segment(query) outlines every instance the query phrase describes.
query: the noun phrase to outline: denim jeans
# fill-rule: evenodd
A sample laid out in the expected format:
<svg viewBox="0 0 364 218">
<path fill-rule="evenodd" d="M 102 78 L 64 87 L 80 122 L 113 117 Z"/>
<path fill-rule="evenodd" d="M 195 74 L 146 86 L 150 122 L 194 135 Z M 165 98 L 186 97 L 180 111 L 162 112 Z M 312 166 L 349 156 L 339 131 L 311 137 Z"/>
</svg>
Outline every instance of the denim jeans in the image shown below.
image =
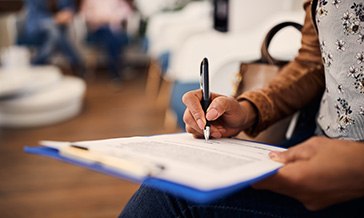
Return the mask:
<svg viewBox="0 0 364 218">
<path fill-rule="evenodd" d="M 315 212 L 307 211 L 301 203 L 291 198 L 282 195 L 267 191 L 257 190 L 250 188 L 245 189 L 221 200 L 208 204 L 197 204 L 176 198 L 168 194 L 152 188 L 142 185 L 139 190 L 135 193 L 120 215 L 121 218 L 130 218 L 128 217 L 138 218 L 153 217 L 151 218 L 186 217 L 192 218 L 197 217 L 252 217 L 256 218 L 265 217 L 364 217 L 364 198 L 336 205 L 320 211 Z"/>
<path fill-rule="evenodd" d="M 119 73 L 122 67 L 122 59 L 121 55 L 125 47 L 128 43 L 128 37 L 126 33 L 122 30 L 118 31 L 113 31 L 110 27 L 106 26 L 102 26 L 97 29 L 89 32 L 86 39 L 89 43 L 101 46 L 105 51 L 107 55 L 108 61 L 108 65 L 110 76 L 115 79 L 122 77 Z"/>
<path fill-rule="evenodd" d="M 33 41 L 37 48 L 37 52 L 35 57 L 33 58 L 32 63 L 36 65 L 46 64 L 49 60 L 49 59 L 56 50 L 59 50 L 63 53 L 70 63 L 70 65 L 78 67 L 83 65 L 82 61 L 78 53 L 71 43 L 68 38 L 67 29 L 65 26 L 59 26 L 55 24 L 53 20 L 49 19 L 45 19 L 38 23 L 38 27 L 29 32 L 24 33 L 26 38 L 29 40 L 23 40 L 29 42 Z"/>
</svg>

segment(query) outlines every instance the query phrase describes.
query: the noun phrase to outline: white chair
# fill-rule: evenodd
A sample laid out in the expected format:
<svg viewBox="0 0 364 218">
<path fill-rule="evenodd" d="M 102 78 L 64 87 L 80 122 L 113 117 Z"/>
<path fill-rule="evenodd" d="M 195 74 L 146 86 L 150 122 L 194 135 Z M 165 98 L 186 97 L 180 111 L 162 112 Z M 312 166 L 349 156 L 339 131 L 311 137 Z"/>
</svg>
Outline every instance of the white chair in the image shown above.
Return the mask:
<svg viewBox="0 0 364 218">
<path fill-rule="evenodd" d="M 148 78 L 146 86 L 146 93 L 149 97 L 149 99 L 155 99 L 157 96 L 162 99 L 164 99 L 157 94 L 166 92 L 169 86 L 164 83 L 162 84 L 161 93 L 159 90 L 160 82 L 162 71 L 160 60 L 163 55 L 167 54 L 168 58 L 173 55 L 175 50 L 178 50 L 182 42 L 187 40 L 190 36 L 207 31 L 207 30 L 212 29 L 212 16 L 211 18 L 212 7 L 210 1 L 199 1 L 197 2 L 191 2 L 180 11 L 172 12 L 166 12 L 154 15 L 149 20 L 148 27 L 146 35 L 149 46 L 148 53 L 151 58 L 151 62 L 149 67 Z M 165 100 L 158 100 L 155 102 L 162 102 Z"/>
<path fill-rule="evenodd" d="M 299 0 L 281 0 L 277 1 L 265 0 L 257 0 L 253 1 L 245 0 L 229 0 L 229 23 L 228 28 L 229 32 L 247 32 L 252 29 L 253 29 L 258 25 L 264 22 L 271 16 L 277 13 L 282 12 L 292 11 L 294 6 L 293 6 L 295 1 L 301 1 Z"/>
<path fill-rule="evenodd" d="M 86 86 L 84 81 L 76 77 L 63 77 L 59 69 L 53 66 L 24 67 L 7 66 L 9 67 L 0 69 L 0 126 L 4 127 L 19 128 L 40 126 L 53 124 L 73 117 L 80 112 L 82 104 Z"/>
<path fill-rule="evenodd" d="M 146 0 L 135 0 L 134 2 L 144 19 L 147 19 L 152 16 L 164 10 L 171 10 L 182 5 L 186 4 L 190 0 L 152 0 L 154 1 Z"/>
<path fill-rule="evenodd" d="M 212 11 L 212 6 L 209 1 L 199 1 L 197 2 L 192 2 L 186 5 L 182 10 L 174 12 L 166 12 L 157 14 L 151 17 L 149 20 L 146 36 L 150 46 L 148 50 L 148 54 L 157 59 L 163 52 L 171 52 L 190 36 L 199 33 L 212 29 L 212 19 L 211 15 Z"/>
<path fill-rule="evenodd" d="M 276 1 L 262 0 L 250 1 L 248 0 L 231 0 L 229 4 L 229 33 L 221 33 L 211 29 L 200 34 L 196 34 L 184 41 L 180 42 L 179 50 L 174 52 L 173 57 L 171 57 L 170 66 L 168 70 L 168 75 L 170 79 L 180 79 L 183 81 L 197 81 L 198 74 L 194 73 L 197 66 L 204 56 L 210 57 L 211 61 L 210 67 L 212 72 L 214 72 L 214 68 L 219 66 L 223 63 L 228 62 L 232 59 L 248 60 L 258 57 L 259 47 L 265 32 L 272 26 L 279 22 L 289 20 L 303 22 L 303 12 L 293 12 L 293 0 L 287 0 Z M 187 74 L 195 74 L 192 77 Z"/>
<path fill-rule="evenodd" d="M 294 21 L 302 24 L 304 12 L 284 12 L 271 16 L 263 23 L 248 32 L 218 33 L 220 32 L 208 32 L 190 37 L 189 40 L 185 41 L 178 51 L 173 56 L 170 63 L 170 67 L 166 76 L 172 80 L 176 80 L 184 82 L 191 82 L 199 80 L 198 66 L 203 57 L 208 57 L 210 61 L 210 77 L 212 81 L 212 88 L 216 88 L 214 81 L 215 74 L 225 69 L 231 71 L 229 68 L 235 69 L 234 72 L 236 73 L 238 69 L 238 63 L 241 61 L 248 61 L 258 59 L 260 55 L 260 46 L 266 32 L 274 25 L 280 22 L 287 21 Z M 270 51 L 274 57 L 288 59 L 295 55 L 300 44 L 298 39 L 300 35 L 296 30 L 291 29 L 287 29 L 278 34 L 276 38 L 281 38 L 279 43 L 273 41 Z M 215 81 L 223 81 L 220 78 Z M 235 64 L 235 67 L 230 67 Z"/>
<path fill-rule="evenodd" d="M 77 115 L 82 109 L 83 98 L 86 87 L 84 81 L 75 77 L 67 76 L 57 83 L 49 86 L 47 86 L 30 94 L 25 95 L 0 101 L 0 126 L 10 128 L 25 128 L 42 126 L 57 123 L 71 118 Z"/>
<path fill-rule="evenodd" d="M 150 47 L 148 53 L 153 57 L 159 57 L 162 53 L 167 51 L 173 54 L 175 50 L 179 48 L 189 37 L 200 33 L 209 32 L 215 32 L 212 27 L 213 25 L 213 20 L 212 13 L 213 9 L 211 1 L 198 1 L 188 3 L 182 10 L 159 13 L 154 15 L 149 18 L 146 35 L 149 41 Z M 278 2 L 274 2 L 267 0 L 250 1 L 238 0 L 230 0 L 229 17 L 229 32 L 237 32 L 248 31 L 258 24 L 265 20 L 267 15 L 271 15 L 279 11 L 289 11 L 292 7 L 292 0 L 282 0 Z M 246 19 L 242 19 L 243 14 Z"/>
<path fill-rule="evenodd" d="M 17 21 L 17 15 L 15 14 L 10 14 L 5 17 L 6 22 L 6 27 L 4 37 L 7 34 L 8 41 L 7 44 L 9 46 L 14 44 L 17 34 L 17 27 L 16 29 Z"/>
</svg>

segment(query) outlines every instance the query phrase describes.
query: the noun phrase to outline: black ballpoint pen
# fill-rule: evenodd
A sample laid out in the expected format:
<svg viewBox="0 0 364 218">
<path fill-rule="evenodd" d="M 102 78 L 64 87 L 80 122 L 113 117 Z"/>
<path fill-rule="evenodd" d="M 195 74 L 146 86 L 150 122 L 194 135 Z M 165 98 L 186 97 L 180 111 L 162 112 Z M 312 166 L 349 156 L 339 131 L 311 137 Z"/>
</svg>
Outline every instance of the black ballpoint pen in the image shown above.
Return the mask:
<svg viewBox="0 0 364 218">
<path fill-rule="evenodd" d="M 210 99 L 209 82 L 209 78 L 208 59 L 206 58 L 204 58 L 201 63 L 200 68 L 200 86 L 202 90 L 202 97 L 201 104 L 205 115 L 210 104 Z M 204 128 L 204 136 L 206 141 L 208 141 L 210 137 L 210 125 L 209 120 L 208 122 L 206 118 L 206 124 Z"/>
</svg>

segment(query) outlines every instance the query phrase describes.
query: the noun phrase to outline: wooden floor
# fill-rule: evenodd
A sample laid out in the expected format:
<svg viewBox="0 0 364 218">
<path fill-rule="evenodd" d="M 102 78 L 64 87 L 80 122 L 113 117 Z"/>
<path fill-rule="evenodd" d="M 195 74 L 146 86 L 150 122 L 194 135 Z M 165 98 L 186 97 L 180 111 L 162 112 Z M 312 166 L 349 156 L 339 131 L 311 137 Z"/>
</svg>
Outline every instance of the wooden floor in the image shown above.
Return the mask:
<svg viewBox="0 0 364 218">
<path fill-rule="evenodd" d="M 156 108 L 146 99 L 144 91 L 145 83 L 145 73 L 139 71 L 136 77 L 124 83 L 122 87 L 118 90 L 111 86 L 106 76 L 99 76 L 88 83 L 88 88 L 85 100 L 85 107 L 79 116 L 69 121 L 46 127 L 30 129 L 0 129 L 0 217 L 12 218 L 31 217 L 50 217 L 54 218 L 61 217 L 89 217 L 116 217 L 139 186 L 130 182 L 118 179 L 64 163 L 48 158 L 23 153 L 23 145 L 37 145 L 38 140 L 85 140 L 138 135 L 147 135 L 169 132 L 163 128 L 164 108 Z"/>
</svg>

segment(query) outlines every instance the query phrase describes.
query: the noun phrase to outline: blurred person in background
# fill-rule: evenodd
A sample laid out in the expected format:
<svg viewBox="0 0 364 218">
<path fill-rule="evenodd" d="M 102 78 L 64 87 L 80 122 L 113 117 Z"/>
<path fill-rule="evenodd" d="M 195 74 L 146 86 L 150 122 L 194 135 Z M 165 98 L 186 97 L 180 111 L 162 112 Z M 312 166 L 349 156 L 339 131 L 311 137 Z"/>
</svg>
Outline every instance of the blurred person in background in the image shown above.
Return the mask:
<svg viewBox="0 0 364 218">
<path fill-rule="evenodd" d="M 103 1 L 97 0 L 84 0 L 81 9 L 81 14 L 85 19 L 88 30 L 87 41 L 94 44 L 99 45 L 104 48 L 107 54 L 109 73 L 114 81 L 120 83 L 122 78 L 122 57 L 121 55 L 128 42 L 128 37 L 126 32 L 127 20 L 133 13 L 132 1 L 118 0 L 107 0 Z"/>
<path fill-rule="evenodd" d="M 84 71 L 83 63 L 79 55 L 69 39 L 67 33 L 68 26 L 71 22 L 76 9 L 75 8 L 75 0 L 25 0 L 25 11 L 26 13 L 25 22 L 18 37 L 18 44 L 31 45 L 36 47 L 36 53 L 32 60 L 32 64 L 39 65 L 48 64 L 51 56 L 53 55 L 55 51 L 61 51 L 67 58 L 73 70 L 82 75 Z"/>
</svg>

